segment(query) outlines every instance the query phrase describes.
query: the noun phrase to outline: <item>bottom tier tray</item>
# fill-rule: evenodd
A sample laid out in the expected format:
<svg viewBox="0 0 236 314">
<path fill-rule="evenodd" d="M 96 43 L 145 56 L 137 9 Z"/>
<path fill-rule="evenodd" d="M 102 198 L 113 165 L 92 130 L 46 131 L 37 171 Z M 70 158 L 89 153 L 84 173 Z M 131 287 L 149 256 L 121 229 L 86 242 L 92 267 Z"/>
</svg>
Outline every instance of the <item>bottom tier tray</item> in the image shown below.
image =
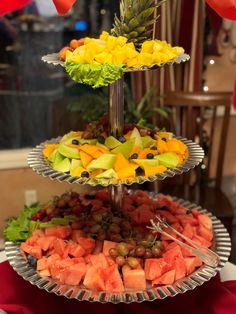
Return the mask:
<svg viewBox="0 0 236 314">
<path fill-rule="evenodd" d="M 178 295 L 194 289 L 215 276 L 223 267 L 228 260 L 231 249 L 231 243 L 229 235 L 222 222 L 206 210 L 195 204 L 179 199 L 173 197 L 173 201 L 179 201 L 180 204 L 191 212 L 192 209 L 196 209 L 201 213 L 206 213 L 212 220 L 214 234 L 213 245 L 212 249 L 220 256 L 220 264 L 215 268 L 204 265 L 199 268 L 188 276 L 177 281 L 173 285 L 169 285 L 156 287 L 149 287 L 145 290 L 139 291 L 129 291 L 120 293 L 100 292 L 89 290 L 82 286 L 71 286 L 65 285 L 58 281 L 47 277 L 42 278 L 33 267 L 29 265 L 24 256 L 21 252 L 19 246 L 21 244 L 8 241 L 5 244 L 5 249 L 8 260 L 10 264 L 17 273 L 27 281 L 41 289 L 45 290 L 50 293 L 55 293 L 56 295 L 63 296 L 69 299 L 75 299 L 79 301 L 84 301 L 105 303 L 109 302 L 114 304 L 121 303 L 141 302 L 146 301 L 152 301 Z M 149 194 L 151 198 L 157 197 L 157 194 L 151 192 Z"/>
</svg>

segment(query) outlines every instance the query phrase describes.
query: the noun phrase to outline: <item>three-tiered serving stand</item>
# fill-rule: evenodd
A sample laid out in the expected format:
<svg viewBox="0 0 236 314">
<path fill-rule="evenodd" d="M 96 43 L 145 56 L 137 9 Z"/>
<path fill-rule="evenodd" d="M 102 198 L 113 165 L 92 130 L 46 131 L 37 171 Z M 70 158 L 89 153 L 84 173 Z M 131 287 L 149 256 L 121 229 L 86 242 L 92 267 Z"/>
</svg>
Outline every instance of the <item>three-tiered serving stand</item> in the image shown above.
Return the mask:
<svg viewBox="0 0 236 314">
<path fill-rule="evenodd" d="M 214 237 L 214 251 L 220 256 L 220 262 L 218 266 L 214 268 L 204 265 L 194 272 L 185 278 L 178 280 L 172 285 L 160 287 L 154 287 L 148 286 L 146 290 L 138 291 L 129 291 L 118 293 L 103 291 L 101 292 L 88 290 L 83 285 L 77 286 L 71 286 L 65 285 L 54 279 L 40 277 L 34 268 L 30 266 L 21 253 L 19 249 L 19 244 L 11 242 L 6 242 L 6 254 L 10 263 L 16 272 L 26 280 L 44 290 L 62 296 L 73 299 L 91 301 L 89 302 L 97 301 L 102 303 L 111 302 L 116 304 L 121 302 L 125 303 L 151 301 L 158 299 L 162 299 L 182 293 L 201 285 L 217 274 L 227 261 L 230 254 L 231 244 L 228 232 L 219 220 L 210 213 L 195 204 L 179 199 L 179 203 L 190 210 L 195 209 L 202 213 L 207 213 L 210 217 L 213 223 Z M 128 180 L 120 181 L 114 185 L 112 180 L 105 183 L 101 181 L 75 177 L 53 170 L 43 156 L 43 149 L 46 143 L 58 143 L 60 138 L 50 140 L 43 143 L 32 150 L 28 157 L 29 166 L 40 175 L 47 177 L 51 179 L 72 184 L 84 184 L 108 186 L 110 193 L 111 204 L 113 209 L 122 208 L 123 186 L 135 183 L 141 184 L 147 181 L 163 180 L 167 177 L 172 177 L 177 174 L 181 174 L 188 171 L 198 165 L 204 157 L 204 153 L 201 147 L 195 143 L 184 138 L 178 138 L 187 145 L 189 153 L 188 158 L 182 166 L 169 170 L 164 173 L 149 177 L 138 177 L 133 181 Z M 109 127 L 110 135 L 116 136 L 121 134 L 124 126 L 124 104 L 123 77 L 109 86 Z M 58 54 L 53 54 L 42 57 L 42 60 L 50 64 L 59 65 L 63 66 L 63 62 L 59 61 Z M 185 53 L 176 60 L 168 63 L 170 64 L 185 62 L 190 58 Z M 149 192 L 150 197 L 156 198 L 158 193 Z M 146 71 L 151 69 L 143 67 L 135 70 Z"/>
</svg>

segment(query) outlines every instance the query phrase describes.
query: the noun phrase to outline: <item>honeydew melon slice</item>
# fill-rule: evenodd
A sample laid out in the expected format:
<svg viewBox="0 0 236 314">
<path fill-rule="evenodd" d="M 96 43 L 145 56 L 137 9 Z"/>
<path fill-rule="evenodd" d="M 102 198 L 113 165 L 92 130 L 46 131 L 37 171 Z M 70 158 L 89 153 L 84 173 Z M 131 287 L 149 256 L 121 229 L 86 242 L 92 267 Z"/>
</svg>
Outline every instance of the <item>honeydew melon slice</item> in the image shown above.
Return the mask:
<svg viewBox="0 0 236 314">
<path fill-rule="evenodd" d="M 48 158 L 49 161 L 53 163 L 55 160 L 57 154 L 59 154 L 59 152 L 57 150 L 56 148 Z"/>
<path fill-rule="evenodd" d="M 117 179 L 118 177 L 117 173 L 112 169 L 109 169 L 96 176 L 96 178 L 100 178 L 113 179 L 113 178 Z"/>
<path fill-rule="evenodd" d="M 157 161 L 158 159 L 159 164 L 169 168 L 176 168 L 178 166 L 179 162 L 179 158 L 176 153 L 170 152 L 166 152 L 168 153 L 159 154 L 161 155 L 157 155 L 154 157 Z"/>
<path fill-rule="evenodd" d="M 83 132 L 77 131 L 79 132 L 72 131 L 66 134 L 62 137 L 60 142 L 70 141 L 68 142 L 71 143 L 72 139 L 75 139 L 80 138 Z"/>
<path fill-rule="evenodd" d="M 96 139 L 88 139 L 80 138 L 79 142 L 83 145 L 84 144 L 96 145 L 97 141 Z"/>
<path fill-rule="evenodd" d="M 114 154 L 119 154 L 119 153 L 123 154 L 123 156 L 127 159 L 128 159 L 133 148 L 135 144 L 135 139 L 133 139 L 135 138 L 131 139 L 120 145 L 111 151 Z"/>
<path fill-rule="evenodd" d="M 116 156 L 112 154 L 103 154 L 103 155 L 98 158 L 99 159 L 93 160 L 88 164 L 87 169 L 88 171 L 92 171 L 98 169 L 102 169 L 107 170 L 113 168 L 114 162 L 115 164 Z"/>
<path fill-rule="evenodd" d="M 56 164 L 55 161 L 53 167 L 56 171 L 63 172 L 69 172 L 70 170 L 70 164 L 71 166 L 70 159 L 68 158 L 64 158 L 61 162 L 57 162 Z"/>
<path fill-rule="evenodd" d="M 122 143 L 115 138 L 116 137 L 110 136 L 106 138 L 105 141 L 105 146 L 110 149 L 113 149 L 117 147 L 122 144 Z"/>
<path fill-rule="evenodd" d="M 73 159 L 80 159 L 80 154 L 77 148 L 72 147 L 68 146 L 63 143 L 59 144 L 59 145 L 57 149 L 59 153 L 65 157 Z"/>
<path fill-rule="evenodd" d="M 142 141 L 143 148 L 146 148 L 151 146 L 155 144 L 156 141 L 150 137 L 148 136 L 146 137 L 141 137 L 141 141 Z"/>
<path fill-rule="evenodd" d="M 60 163 L 64 160 L 64 156 L 62 156 L 56 149 L 55 154 L 55 156 L 53 158 L 53 162 L 52 160 L 53 164 L 53 169 L 55 164 L 55 166 Z"/>
<path fill-rule="evenodd" d="M 105 145 L 98 142 L 97 141 L 96 146 L 97 146 L 102 149 L 107 150 L 107 147 Z"/>
<path fill-rule="evenodd" d="M 137 164 L 143 169 L 145 169 L 143 168 L 147 166 L 150 167 L 154 167 L 158 166 L 158 160 L 154 159 L 133 159 L 132 162 Z"/>
<path fill-rule="evenodd" d="M 79 167 L 82 167 L 82 161 L 77 159 L 72 159 L 71 161 L 70 172 L 75 169 Z"/>
<path fill-rule="evenodd" d="M 135 145 L 141 148 L 142 149 L 143 149 L 143 145 L 140 133 L 137 128 L 134 128 L 132 131 L 131 136 L 130 134 L 130 139 L 133 139 L 134 137 L 135 141 Z"/>
</svg>

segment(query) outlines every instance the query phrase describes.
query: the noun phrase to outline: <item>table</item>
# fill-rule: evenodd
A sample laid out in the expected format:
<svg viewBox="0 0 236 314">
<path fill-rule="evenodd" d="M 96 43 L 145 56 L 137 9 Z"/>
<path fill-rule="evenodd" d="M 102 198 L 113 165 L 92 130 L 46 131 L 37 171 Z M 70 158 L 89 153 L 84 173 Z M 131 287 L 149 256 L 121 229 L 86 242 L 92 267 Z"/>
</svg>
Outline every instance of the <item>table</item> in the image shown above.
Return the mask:
<svg viewBox="0 0 236 314">
<path fill-rule="evenodd" d="M 194 290 L 172 298 L 150 302 L 114 305 L 110 304 L 103 304 L 83 302 L 79 302 L 75 300 L 71 300 L 51 294 L 32 285 L 17 275 L 6 260 L 5 252 L 0 252 L 0 309 L 5 311 L 9 314 L 47 314 L 83 313 L 90 313 L 94 312 L 106 314 L 165 314 L 172 313 L 211 314 L 236 314 L 236 266 L 228 262 L 221 273 L 221 278 L 217 276 L 202 286 Z"/>
</svg>

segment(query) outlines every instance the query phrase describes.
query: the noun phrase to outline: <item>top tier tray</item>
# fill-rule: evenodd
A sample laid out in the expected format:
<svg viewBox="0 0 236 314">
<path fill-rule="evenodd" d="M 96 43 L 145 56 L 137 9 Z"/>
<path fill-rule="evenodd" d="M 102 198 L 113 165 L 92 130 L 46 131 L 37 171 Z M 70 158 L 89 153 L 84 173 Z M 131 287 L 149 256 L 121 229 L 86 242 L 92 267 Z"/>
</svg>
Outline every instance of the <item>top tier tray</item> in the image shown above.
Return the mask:
<svg viewBox="0 0 236 314">
<path fill-rule="evenodd" d="M 113 185 L 117 186 L 123 184 L 130 185 L 135 183 L 142 184 L 147 181 L 152 182 L 156 180 L 163 180 L 168 177 L 173 177 L 173 176 L 182 174 L 188 171 L 196 166 L 201 162 L 204 157 L 204 152 L 202 148 L 197 144 L 191 141 L 181 137 L 176 137 L 180 140 L 188 147 L 189 156 L 183 165 L 174 169 L 170 169 L 163 173 L 148 177 L 138 176 L 132 179 L 126 179 L 120 180 L 114 184 L 113 179 L 101 179 L 89 178 L 75 177 L 68 174 L 56 171 L 50 166 L 48 162 L 43 155 L 43 151 L 45 144 L 59 143 L 60 137 L 44 142 L 37 146 L 32 150 L 28 156 L 28 163 L 31 168 L 37 173 L 45 177 L 62 182 L 81 184 L 87 184 L 93 186 L 101 185 L 105 187 L 106 186 Z"/>
<path fill-rule="evenodd" d="M 179 64 L 183 62 L 189 61 L 190 57 L 188 54 L 182 54 L 175 60 L 170 61 L 165 63 L 163 63 L 159 66 L 148 67 L 144 66 L 139 68 L 127 68 L 126 72 L 146 71 L 149 70 L 157 69 L 158 68 L 167 65 Z M 56 66 L 59 65 L 63 67 L 65 63 L 59 59 L 59 54 L 57 53 L 51 53 L 53 54 L 48 54 L 42 57 L 42 61 Z"/>
</svg>

